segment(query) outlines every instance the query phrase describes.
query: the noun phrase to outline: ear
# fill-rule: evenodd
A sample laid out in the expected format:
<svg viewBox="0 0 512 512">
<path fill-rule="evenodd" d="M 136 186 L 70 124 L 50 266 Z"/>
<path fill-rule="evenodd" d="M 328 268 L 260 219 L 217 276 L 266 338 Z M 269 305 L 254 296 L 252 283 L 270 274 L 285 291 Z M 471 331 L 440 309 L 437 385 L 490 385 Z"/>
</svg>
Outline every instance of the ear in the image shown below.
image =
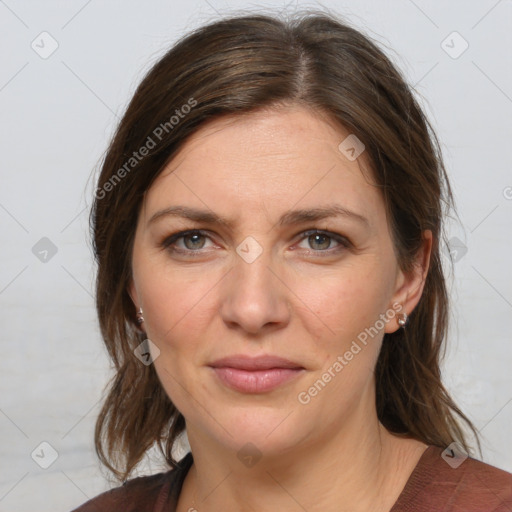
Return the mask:
<svg viewBox="0 0 512 512">
<path fill-rule="evenodd" d="M 397 275 L 395 292 L 392 298 L 391 304 L 399 304 L 403 307 L 398 312 L 410 315 L 419 302 L 422 295 L 430 263 L 433 242 L 433 238 L 431 230 L 424 230 L 422 236 L 422 245 L 416 255 L 412 270 L 406 273 L 401 270 L 398 271 Z M 400 327 L 395 316 L 395 320 L 387 323 L 385 330 L 386 333 L 391 333 L 396 331 Z"/>
<path fill-rule="evenodd" d="M 133 277 L 132 276 L 127 287 L 128 294 L 130 295 L 136 311 L 138 311 L 140 307 L 139 296 L 136 289 L 134 282 Z M 131 319 L 136 329 L 140 332 L 146 334 L 141 324 L 137 322 L 138 315 L 137 313 L 137 317 Z"/>
<path fill-rule="evenodd" d="M 138 295 L 134 282 L 133 278 L 132 276 L 128 285 L 127 290 L 133 302 L 135 307 L 138 309 L 139 305 Z"/>
</svg>

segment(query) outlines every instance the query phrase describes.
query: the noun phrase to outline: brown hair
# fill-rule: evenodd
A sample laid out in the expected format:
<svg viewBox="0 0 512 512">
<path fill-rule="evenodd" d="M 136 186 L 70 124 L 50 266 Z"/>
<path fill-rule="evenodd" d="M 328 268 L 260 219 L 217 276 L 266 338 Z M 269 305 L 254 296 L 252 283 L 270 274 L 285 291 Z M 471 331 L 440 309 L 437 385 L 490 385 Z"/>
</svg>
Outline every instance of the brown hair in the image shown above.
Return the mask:
<svg viewBox="0 0 512 512">
<path fill-rule="evenodd" d="M 90 220 L 97 265 L 96 302 L 101 332 L 116 371 L 96 424 L 95 441 L 98 458 L 121 480 L 126 479 L 155 442 L 172 468 L 177 464 L 171 452 L 177 438 L 185 429 L 185 420 L 166 395 L 152 365 L 142 365 L 132 351 L 144 338 L 135 325 L 136 310 L 126 288 L 131 277 L 131 257 L 136 223 L 145 192 L 191 134 L 207 122 L 225 115 L 241 115 L 286 104 L 303 106 L 326 115 L 361 139 L 384 199 L 399 265 L 407 272 L 422 242 L 422 230 L 432 230 L 434 241 L 430 266 L 421 300 L 410 316 L 408 327 L 385 335 L 375 371 L 377 414 L 382 423 L 389 431 L 443 447 L 456 440 L 470 453 L 460 418 L 479 440 L 474 426 L 455 404 L 441 382 L 440 362 L 448 325 L 448 298 L 440 251 L 444 237 L 442 220 L 453 201 L 437 138 L 401 74 L 372 40 L 331 14 L 308 11 L 288 19 L 262 14 L 235 15 L 203 26 L 180 40 L 150 69 L 138 87 L 104 157 Z"/>
</svg>

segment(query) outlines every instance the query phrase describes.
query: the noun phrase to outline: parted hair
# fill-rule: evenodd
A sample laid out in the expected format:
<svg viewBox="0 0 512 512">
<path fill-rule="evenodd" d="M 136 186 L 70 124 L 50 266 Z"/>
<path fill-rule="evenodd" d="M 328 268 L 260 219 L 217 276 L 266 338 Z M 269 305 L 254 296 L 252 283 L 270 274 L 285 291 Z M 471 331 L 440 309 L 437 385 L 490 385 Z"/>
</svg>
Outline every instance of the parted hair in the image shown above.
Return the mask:
<svg viewBox="0 0 512 512">
<path fill-rule="evenodd" d="M 376 183 L 382 193 L 397 260 L 403 272 L 411 271 L 425 230 L 432 230 L 434 243 L 423 293 L 405 328 L 385 335 L 375 369 L 376 407 L 379 420 L 391 432 L 444 448 L 456 440 L 471 454 L 468 432 L 473 433 L 480 447 L 477 430 L 457 406 L 442 383 L 441 368 L 448 328 L 449 302 L 441 252 L 445 240 L 444 219 L 454 207 L 452 193 L 436 135 L 404 77 L 372 38 L 331 13 L 308 10 L 290 16 L 256 13 L 236 14 L 208 23 L 183 36 L 150 68 L 133 95 L 102 160 L 90 217 L 90 226 L 96 265 L 96 305 L 101 334 L 114 367 L 114 375 L 107 385 L 103 405 L 95 426 L 95 447 L 100 460 L 120 480 L 126 480 L 150 448 L 156 444 L 170 467 L 177 467 L 173 447 L 186 426 L 185 420 L 165 392 L 152 365 L 143 365 L 133 353 L 144 337 L 136 325 L 136 310 L 128 292 L 134 235 L 144 196 L 154 180 L 192 134 L 210 121 L 226 115 L 246 115 L 264 108 L 297 105 L 321 113 L 361 140 Z"/>
</svg>

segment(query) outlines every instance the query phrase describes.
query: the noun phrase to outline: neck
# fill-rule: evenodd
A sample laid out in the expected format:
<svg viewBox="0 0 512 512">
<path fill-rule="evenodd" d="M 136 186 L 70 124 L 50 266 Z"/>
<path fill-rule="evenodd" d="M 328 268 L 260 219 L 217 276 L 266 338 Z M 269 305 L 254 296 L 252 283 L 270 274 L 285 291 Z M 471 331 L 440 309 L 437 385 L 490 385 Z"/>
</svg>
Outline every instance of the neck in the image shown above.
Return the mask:
<svg viewBox="0 0 512 512">
<path fill-rule="evenodd" d="M 307 441 L 289 451 L 274 456 L 265 454 L 260 460 L 250 467 L 245 467 L 237 457 L 237 453 L 201 437 L 192 429 L 188 434 L 194 460 L 183 486 L 177 511 L 211 512 L 221 510 L 236 510 L 243 512 L 284 510 L 302 512 L 306 510 L 310 512 L 338 510 L 388 512 L 392 507 L 427 445 L 417 441 L 392 435 L 380 424 L 375 416 L 368 415 L 369 411 L 361 410 L 360 417 L 330 432 L 323 430 L 321 439 Z"/>
</svg>

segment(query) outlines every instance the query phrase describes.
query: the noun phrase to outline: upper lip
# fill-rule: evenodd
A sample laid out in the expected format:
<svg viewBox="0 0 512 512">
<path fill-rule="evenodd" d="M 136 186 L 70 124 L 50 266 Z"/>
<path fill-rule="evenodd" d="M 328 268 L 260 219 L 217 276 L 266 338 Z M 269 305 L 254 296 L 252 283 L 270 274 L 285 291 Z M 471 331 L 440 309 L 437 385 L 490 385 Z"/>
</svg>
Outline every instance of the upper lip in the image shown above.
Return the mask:
<svg viewBox="0 0 512 512">
<path fill-rule="evenodd" d="M 253 357 L 241 354 L 226 357 L 216 360 L 208 366 L 219 368 L 220 367 L 226 367 L 250 371 L 253 370 L 265 370 L 275 368 L 288 368 L 303 369 L 301 365 L 287 359 L 275 356 L 267 355 Z"/>
</svg>

